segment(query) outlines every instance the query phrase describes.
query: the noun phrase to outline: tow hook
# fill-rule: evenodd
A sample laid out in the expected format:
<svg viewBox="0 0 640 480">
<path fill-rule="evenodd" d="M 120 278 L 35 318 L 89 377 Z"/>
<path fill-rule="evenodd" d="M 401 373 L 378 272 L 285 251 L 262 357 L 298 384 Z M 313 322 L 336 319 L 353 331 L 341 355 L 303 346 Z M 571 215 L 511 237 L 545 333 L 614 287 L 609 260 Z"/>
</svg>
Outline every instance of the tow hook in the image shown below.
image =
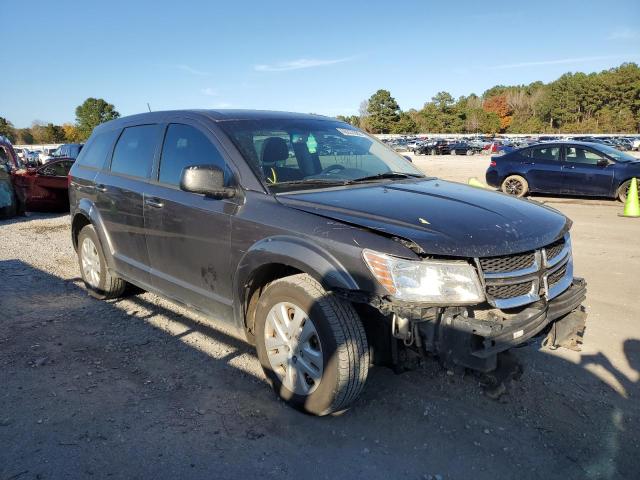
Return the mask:
<svg viewBox="0 0 640 480">
<path fill-rule="evenodd" d="M 413 330 L 411 327 L 411 323 L 408 318 L 402 317 L 396 314 L 393 314 L 392 321 L 392 333 L 393 337 L 397 338 L 403 341 L 406 346 L 411 346 L 414 342 L 414 337 Z"/>
</svg>

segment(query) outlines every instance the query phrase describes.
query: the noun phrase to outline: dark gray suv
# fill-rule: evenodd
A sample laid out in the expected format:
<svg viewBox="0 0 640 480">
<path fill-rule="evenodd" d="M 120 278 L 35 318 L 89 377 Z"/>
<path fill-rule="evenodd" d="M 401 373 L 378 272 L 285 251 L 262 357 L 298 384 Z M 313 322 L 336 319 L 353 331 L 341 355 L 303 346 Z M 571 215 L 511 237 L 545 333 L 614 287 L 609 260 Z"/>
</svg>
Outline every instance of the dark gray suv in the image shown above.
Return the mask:
<svg viewBox="0 0 640 480">
<path fill-rule="evenodd" d="M 120 296 L 129 282 L 237 327 L 255 347 L 268 380 L 280 396 L 295 407 L 318 416 L 343 410 L 361 393 L 371 364 L 401 367 L 427 354 L 436 356 L 448 367 L 464 367 L 487 373 L 497 368 L 497 354 L 548 330 L 553 344 L 575 343 L 584 326 L 585 281 L 574 278 L 570 236 L 571 221 L 557 211 L 529 201 L 424 176 L 414 165 L 370 136 L 345 123 L 321 116 L 259 111 L 176 111 L 147 113 L 119 119 L 97 126 L 70 172 L 70 198 L 73 242 L 87 290 L 100 299 Z"/>
</svg>

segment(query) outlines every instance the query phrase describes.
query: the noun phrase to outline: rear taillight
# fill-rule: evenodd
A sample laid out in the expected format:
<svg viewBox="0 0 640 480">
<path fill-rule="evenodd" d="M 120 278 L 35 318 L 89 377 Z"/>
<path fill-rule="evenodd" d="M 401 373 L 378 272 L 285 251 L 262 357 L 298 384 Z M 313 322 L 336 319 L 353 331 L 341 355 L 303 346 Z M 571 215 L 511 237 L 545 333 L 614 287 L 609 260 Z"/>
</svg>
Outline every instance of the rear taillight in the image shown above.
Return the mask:
<svg viewBox="0 0 640 480">
<path fill-rule="evenodd" d="M 496 161 L 495 160 L 491 160 L 490 162 L 490 166 L 492 167 L 496 167 L 497 165 Z"/>
</svg>

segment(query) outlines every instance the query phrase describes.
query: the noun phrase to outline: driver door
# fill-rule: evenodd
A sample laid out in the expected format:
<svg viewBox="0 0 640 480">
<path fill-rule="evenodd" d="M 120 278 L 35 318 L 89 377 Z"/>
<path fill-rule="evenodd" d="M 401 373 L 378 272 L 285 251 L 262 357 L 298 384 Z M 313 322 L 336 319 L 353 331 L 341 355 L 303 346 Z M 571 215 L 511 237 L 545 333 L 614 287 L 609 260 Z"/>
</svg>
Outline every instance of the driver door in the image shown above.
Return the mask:
<svg viewBox="0 0 640 480">
<path fill-rule="evenodd" d="M 562 169 L 563 175 L 563 190 L 567 193 L 575 195 L 602 196 L 608 196 L 611 194 L 613 182 L 613 170 L 607 158 L 602 154 L 588 148 L 575 145 L 577 146 L 565 146 L 564 161 Z"/>
</svg>

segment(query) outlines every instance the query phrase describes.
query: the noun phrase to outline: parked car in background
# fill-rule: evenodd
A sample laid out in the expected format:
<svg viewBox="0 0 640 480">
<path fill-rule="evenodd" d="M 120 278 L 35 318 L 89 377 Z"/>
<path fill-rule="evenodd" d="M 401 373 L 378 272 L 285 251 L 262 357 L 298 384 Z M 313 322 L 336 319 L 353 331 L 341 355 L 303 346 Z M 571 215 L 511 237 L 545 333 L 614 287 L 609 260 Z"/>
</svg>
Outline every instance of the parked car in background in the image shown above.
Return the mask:
<svg viewBox="0 0 640 480">
<path fill-rule="evenodd" d="M 625 202 L 630 182 L 633 177 L 640 177 L 640 160 L 607 145 L 583 142 L 550 142 L 538 144 L 503 155 L 492 157 L 486 176 L 487 183 L 511 195 L 521 197 L 533 192 L 566 195 L 612 197 Z"/>
<path fill-rule="evenodd" d="M 21 166 L 20 160 L 13 148 L 8 138 L 0 135 L 0 218 L 10 218 L 19 213 L 19 206 L 13 185 L 13 172 Z"/>
<path fill-rule="evenodd" d="M 23 160 L 25 164 L 25 165 L 32 166 L 40 165 L 39 156 L 39 151 L 27 151 L 24 156 Z"/>
<path fill-rule="evenodd" d="M 35 168 L 31 167 L 17 170 L 13 172 L 13 183 L 14 189 L 23 210 L 30 211 L 69 211 L 68 186 L 68 180 L 67 176 L 75 159 L 64 158 L 50 161 L 43 165 Z"/>
<path fill-rule="evenodd" d="M 574 277 L 570 236 L 571 221 L 555 210 L 485 190 L 427 177 L 408 161 L 372 137 L 346 123 L 316 115 L 258 111 L 199 111 L 151 112 L 110 121 L 97 126 L 70 172 L 71 230 L 83 280 L 89 293 L 101 299 L 120 296 L 129 282 L 227 322 L 255 346 L 267 380 L 285 402 L 308 413 L 324 415 L 345 410 L 361 393 L 371 364 L 401 367 L 430 353 L 446 364 L 488 372 L 498 367 L 498 353 L 527 341 L 557 321 L 557 332 L 583 331 L 586 316 L 580 306 L 586 296 L 586 282 Z M 327 140 L 334 144 L 339 138 L 351 155 L 320 155 Z"/>
<path fill-rule="evenodd" d="M 467 142 L 456 142 L 449 145 L 450 153 L 453 155 L 469 155 L 473 154 L 475 149 Z"/>
<path fill-rule="evenodd" d="M 29 151 L 27 150 L 29 149 L 21 148 L 14 148 L 14 150 L 17 156 L 22 160 L 24 160 Z"/>
<path fill-rule="evenodd" d="M 419 155 L 423 155 L 427 154 L 434 155 L 444 155 L 450 153 L 450 149 L 449 144 L 446 140 L 439 139 L 437 140 L 429 140 L 425 142 L 420 145 L 415 149 L 415 153 Z"/>
<path fill-rule="evenodd" d="M 51 152 L 51 159 L 62 158 L 67 158 L 76 159 L 84 145 L 80 143 L 73 143 L 71 144 L 64 144 L 58 147 L 58 148 Z"/>
</svg>

